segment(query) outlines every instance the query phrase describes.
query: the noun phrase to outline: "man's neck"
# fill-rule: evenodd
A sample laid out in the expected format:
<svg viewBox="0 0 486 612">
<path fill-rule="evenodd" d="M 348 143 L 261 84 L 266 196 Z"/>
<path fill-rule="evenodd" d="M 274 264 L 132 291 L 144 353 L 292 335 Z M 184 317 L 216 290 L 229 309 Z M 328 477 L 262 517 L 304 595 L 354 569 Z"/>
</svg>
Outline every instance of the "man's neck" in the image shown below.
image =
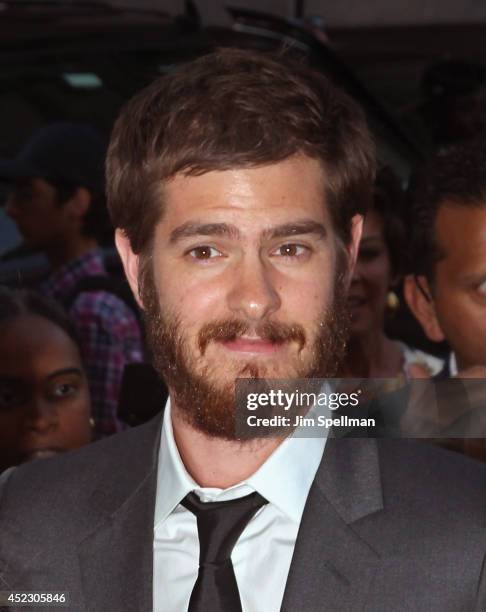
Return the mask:
<svg viewBox="0 0 486 612">
<path fill-rule="evenodd" d="M 98 246 L 98 242 L 94 238 L 86 236 L 75 236 L 67 240 L 63 240 L 62 243 L 54 244 L 45 251 L 49 261 L 53 270 L 57 270 L 68 263 L 86 254 L 94 249 Z"/>
<path fill-rule="evenodd" d="M 256 472 L 283 440 L 283 438 L 259 439 L 246 442 L 234 441 L 229 441 L 209 436 L 196 430 L 184 421 L 174 403 L 171 408 L 172 423 L 174 438 L 181 458 L 187 471 L 199 486 L 225 489 L 245 480 Z"/>
</svg>

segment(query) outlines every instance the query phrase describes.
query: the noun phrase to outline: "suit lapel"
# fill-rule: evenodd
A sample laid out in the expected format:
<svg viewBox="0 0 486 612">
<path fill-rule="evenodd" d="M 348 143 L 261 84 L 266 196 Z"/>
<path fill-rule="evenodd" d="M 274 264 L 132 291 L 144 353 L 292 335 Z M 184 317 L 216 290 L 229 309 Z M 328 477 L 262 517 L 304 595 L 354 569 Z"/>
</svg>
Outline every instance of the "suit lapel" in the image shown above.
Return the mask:
<svg viewBox="0 0 486 612">
<path fill-rule="evenodd" d="M 372 439 L 329 439 L 324 456 L 309 494 L 301 523 L 282 604 L 282 612 L 293 612 L 300 609 L 309 612 L 333 612 L 337 609 L 356 612 L 363 607 L 367 591 L 380 562 L 378 554 L 358 534 L 352 524 L 369 514 L 382 510 L 383 504 L 376 441 Z M 95 490 L 91 500 L 91 511 L 96 527 L 80 541 L 78 549 L 85 610 L 116 610 L 120 612 L 134 612 L 152 609 L 153 571 L 153 530 L 158 456 L 161 421 L 160 417 L 140 429 L 121 454 L 115 454 L 103 471 L 111 470 L 111 478 L 98 478 L 104 486 Z"/>
<path fill-rule="evenodd" d="M 150 610 L 152 606 L 153 546 L 153 534 L 158 451 L 159 447 L 161 420 L 159 416 L 146 426 L 146 431 L 141 433 L 135 443 L 126 447 L 123 457 L 115 457 L 118 461 L 107 487 L 96 489 L 91 499 L 92 514 L 98 518 L 96 528 L 79 542 L 78 550 L 85 610 L 113 610 L 130 612 Z M 107 479 L 99 479 L 105 483 Z"/>
<path fill-rule="evenodd" d="M 282 612 L 293 612 L 300 609 L 308 612 L 344 610 L 354 612 L 363 608 L 367 592 L 380 561 L 378 554 L 361 538 L 353 527 L 353 523 L 369 514 L 382 510 L 383 506 L 376 441 L 371 439 L 329 439 L 324 456 L 309 494 L 301 523 L 282 605 Z"/>
</svg>

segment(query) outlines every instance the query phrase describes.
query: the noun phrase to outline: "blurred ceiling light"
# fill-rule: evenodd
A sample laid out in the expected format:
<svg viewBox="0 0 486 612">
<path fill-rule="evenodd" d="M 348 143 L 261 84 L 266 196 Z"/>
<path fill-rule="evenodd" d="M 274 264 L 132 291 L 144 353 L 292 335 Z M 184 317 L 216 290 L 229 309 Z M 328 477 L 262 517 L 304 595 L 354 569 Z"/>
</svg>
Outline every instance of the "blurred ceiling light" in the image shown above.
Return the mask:
<svg viewBox="0 0 486 612">
<path fill-rule="evenodd" d="M 83 89 L 96 89 L 102 87 L 103 83 L 101 79 L 94 73 L 84 72 L 70 72 L 68 73 L 63 73 L 62 76 L 64 81 L 70 86 L 74 88 Z"/>
</svg>

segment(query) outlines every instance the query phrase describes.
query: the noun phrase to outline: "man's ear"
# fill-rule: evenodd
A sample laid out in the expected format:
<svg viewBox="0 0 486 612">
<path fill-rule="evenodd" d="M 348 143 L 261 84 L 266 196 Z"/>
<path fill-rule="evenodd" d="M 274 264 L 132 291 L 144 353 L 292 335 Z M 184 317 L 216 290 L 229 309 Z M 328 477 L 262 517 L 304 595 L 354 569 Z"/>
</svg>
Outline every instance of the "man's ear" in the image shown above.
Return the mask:
<svg viewBox="0 0 486 612">
<path fill-rule="evenodd" d="M 443 341 L 445 337 L 438 319 L 430 286 L 425 276 L 421 276 L 407 275 L 404 280 L 404 293 L 405 299 L 410 309 L 420 324 L 427 337 L 432 341 L 439 342 Z"/>
<path fill-rule="evenodd" d="M 359 250 L 359 245 L 361 240 L 363 228 L 364 218 L 361 214 L 357 214 L 352 217 L 351 222 L 350 241 L 346 247 L 347 255 L 347 263 L 348 261 L 346 280 L 346 287 L 348 287 L 351 282 L 356 264 Z"/>
<path fill-rule="evenodd" d="M 132 250 L 130 242 L 124 231 L 118 228 L 115 232 L 115 244 L 124 268 L 125 274 L 131 289 L 139 306 L 143 309 L 143 305 L 139 295 L 138 274 L 139 270 L 139 256 L 135 254 Z"/>
</svg>

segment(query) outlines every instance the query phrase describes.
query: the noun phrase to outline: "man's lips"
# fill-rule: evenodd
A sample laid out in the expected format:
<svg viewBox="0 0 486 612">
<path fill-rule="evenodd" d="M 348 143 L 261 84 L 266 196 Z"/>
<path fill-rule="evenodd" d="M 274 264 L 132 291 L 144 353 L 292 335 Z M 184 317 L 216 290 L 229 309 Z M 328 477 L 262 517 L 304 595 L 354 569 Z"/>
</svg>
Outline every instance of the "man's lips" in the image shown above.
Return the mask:
<svg viewBox="0 0 486 612">
<path fill-rule="evenodd" d="M 241 337 L 234 340 L 219 342 L 226 348 L 234 352 L 260 354 L 271 354 L 278 350 L 282 345 L 282 344 L 258 338 L 249 338 Z"/>
</svg>

